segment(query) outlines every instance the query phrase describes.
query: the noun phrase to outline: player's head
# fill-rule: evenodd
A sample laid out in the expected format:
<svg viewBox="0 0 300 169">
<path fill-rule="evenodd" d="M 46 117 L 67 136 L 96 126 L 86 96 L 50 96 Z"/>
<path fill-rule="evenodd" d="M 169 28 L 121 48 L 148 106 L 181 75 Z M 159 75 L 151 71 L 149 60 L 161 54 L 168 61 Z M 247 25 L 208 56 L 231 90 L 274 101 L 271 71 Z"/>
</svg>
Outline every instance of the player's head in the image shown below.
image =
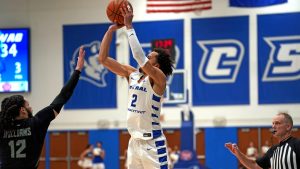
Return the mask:
<svg viewBox="0 0 300 169">
<path fill-rule="evenodd" d="M 174 61 L 173 61 L 171 56 L 169 52 L 167 50 L 160 48 L 155 48 L 148 56 L 148 58 L 151 64 L 155 66 L 159 67 L 160 70 L 167 76 L 171 75 L 172 74 L 174 65 L 173 66 Z"/>
<path fill-rule="evenodd" d="M 97 141 L 96 145 L 98 145 L 96 146 L 101 148 L 102 146 L 102 142 L 101 141 Z"/>
<path fill-rule="evenodd" d="M 22 95 L 14 95 L 12 96 L 4 98 L 1 104 L 1 121 L 9 125 L 10 124 L 15 120 L 18 118 L 21 119 L 29 118 L 32 117 L 32 110 L 30 106 L 29 105 L 28 101 L 26 101 Z"/>
</svg>

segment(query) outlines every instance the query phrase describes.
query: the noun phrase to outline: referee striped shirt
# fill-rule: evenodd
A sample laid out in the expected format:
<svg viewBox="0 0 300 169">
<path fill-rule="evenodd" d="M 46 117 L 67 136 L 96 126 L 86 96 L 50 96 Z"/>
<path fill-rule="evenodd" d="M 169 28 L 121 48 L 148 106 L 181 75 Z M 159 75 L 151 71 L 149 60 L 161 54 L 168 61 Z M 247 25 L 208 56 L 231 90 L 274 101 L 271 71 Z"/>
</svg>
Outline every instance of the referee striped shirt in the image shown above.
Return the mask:
<svg viewBox="0 0 300 169">
<path fill-rule="evenodd" d="M 277 145 L 271 147 L 263 157 L 257 159 L 256 161 L 259 166 L 265 169 L 270 169 L 268 168 L 275 169 L 300 169 L 300 140 L 293 137 L 291 137 L 286 140 L 282 142 L 281 142 Z"/>
</svg>

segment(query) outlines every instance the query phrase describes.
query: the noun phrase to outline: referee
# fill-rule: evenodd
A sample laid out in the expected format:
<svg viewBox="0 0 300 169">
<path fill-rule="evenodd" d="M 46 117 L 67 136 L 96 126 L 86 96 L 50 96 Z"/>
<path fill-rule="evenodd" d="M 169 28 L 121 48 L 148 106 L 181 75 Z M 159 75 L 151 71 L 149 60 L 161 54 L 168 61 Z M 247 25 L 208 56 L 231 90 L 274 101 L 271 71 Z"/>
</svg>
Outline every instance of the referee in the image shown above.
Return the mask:
<svg viewBox="0 0 300 169">
<path fill-rule="evenodd" d="M 249 169 L 270 169 L 268 168 L 275 169 L 300 169 L 300 139 L 295 138 L 291 134 L 293 126 L 293 122 L 292 118 L 289 114 L 285 113 L 279 113 L 272 119 L 272 132 L 274 136 L 279 140 L 279 144 L 272 146 L 262 157 L 255 160 L 250 159 L 238 149 L 237 145 L 232 143 L 226 143 L 225 145 L 238 159 L 243 165 Z"/>
</svg>

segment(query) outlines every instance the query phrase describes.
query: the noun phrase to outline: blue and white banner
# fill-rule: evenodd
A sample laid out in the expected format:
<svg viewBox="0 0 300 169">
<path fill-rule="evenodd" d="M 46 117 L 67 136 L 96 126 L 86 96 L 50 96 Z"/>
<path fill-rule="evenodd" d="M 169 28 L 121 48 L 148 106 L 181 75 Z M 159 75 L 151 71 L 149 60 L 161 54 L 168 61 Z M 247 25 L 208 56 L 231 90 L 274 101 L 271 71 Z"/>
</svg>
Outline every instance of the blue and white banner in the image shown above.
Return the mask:
<svg viewBox="0 0 300 169">
<path fill-rule="evenodd" d="M 80 80 L 76 88 L 72 97 L 65 106 L 66 109 L 79 109 L 102 108 L 116 108 L 116 76 L 98 62 L 98 54 L 101 41 L 109 25 L 110 24 L 92 24 L 88 25 L 64 25 L 63 28 L 64 59 L 64 82 L 67 81 L 74 70 L 77 60 L 79 48 L 83 45 L 86 52 L 85 61 L 85 65 L 81 73 Z M 110 47 L 110 54 L 113 58 L 116 55 L 115 48 L 116 50 L 115 43 L 112 43 Z M 116 41 L 114 37 L 113 42 Z"/>
<path fill-rule="evenodd" d="M 186 102 L 187 95 L 185 85 L 184 78 L 185 74 L 183 68 L 184 70 L 184 62 L 183 29 L 183 20 L 174 20 L 172 21 L 162 21 L 140 22 L 135 22 L 134 25 L 135 30 L 140 43 L 143 48 L 146 55 L 148 55 L 151 51 L 151 43 L 153 40 L 166 39 L 173 39 L 175 42 L 175 55 L 174 53 L 175 69 L 177 70 L 174 75 L 174 77 L 170 77 L 167 82 L 167 87 L 164 101 L 167 103 L 178 103 L 183 101 Z M 137 67 L 137 64 L 133 57 L 131 52 L 130 57 L 130 64 L 135 67 Z"/>
<path fill-rule="evenodd" d="M 288 14 L 258 15 L 258 69 L 259 77 L 258 75 L 259 95 L 259 104 L 267 104 L 290 103 L 300 103 L 300 92 L 299 88 L 300 84 L 300 23 L 296 21 L 300 19 L 300 13 L 292 13 Z"/>
<path fill-rule="evenodd" d="M 288 0 L 230 0 L 230 6 L 237 7 L 262 7 L 267 6 L 280 4 L 285 3 L 287 3 Z"/>
<path fill-rule="evenodd" d="M 249 37 L 248 39 L 249 31 L 249 16 L 241 16 L 239 17 L 225 17 L 219 18 L 197 19 L 192 19 L 192 83 L 193 87 L 192 91 L 193 105 L 232 105 L 249 104 Z"/>
</svg>

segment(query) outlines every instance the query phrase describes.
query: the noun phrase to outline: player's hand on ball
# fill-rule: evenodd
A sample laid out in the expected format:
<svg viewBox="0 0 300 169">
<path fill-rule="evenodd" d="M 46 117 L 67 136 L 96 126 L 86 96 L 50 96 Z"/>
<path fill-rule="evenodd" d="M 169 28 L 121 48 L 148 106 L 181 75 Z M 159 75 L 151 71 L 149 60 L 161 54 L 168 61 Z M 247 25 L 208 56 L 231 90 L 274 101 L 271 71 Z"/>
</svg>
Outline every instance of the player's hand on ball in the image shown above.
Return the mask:
<svg viewBox="0 0 300 169">
<path fill-rule="evenodd" d="M 124 25 L 125 25 L 127 29 L 131 29 L 132 27 L 133 14 L 133 10 L 131 4 L 130 6 L 127 0 L 125 3 L 124 1 L 122 8 L 120 8 L 120 10 L 122 14 L 122 15 L 124 18 Z"/>
</svg>

